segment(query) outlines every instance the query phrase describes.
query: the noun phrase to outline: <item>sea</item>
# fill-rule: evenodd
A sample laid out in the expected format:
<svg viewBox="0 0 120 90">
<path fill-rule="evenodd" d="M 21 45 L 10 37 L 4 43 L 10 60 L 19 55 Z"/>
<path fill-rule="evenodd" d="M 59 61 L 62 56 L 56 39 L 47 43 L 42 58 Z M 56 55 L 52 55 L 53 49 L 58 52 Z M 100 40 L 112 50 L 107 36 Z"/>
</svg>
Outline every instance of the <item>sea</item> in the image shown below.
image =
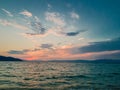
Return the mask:
<svg viewBox="0 0 120 90">
<path fill-rule="evenodd" d="M 120 90 L 120 64 L 116 63 L 87 63 L 69 62 L 28 62 L 20 61 L 22 62 L 16 61 L 18 62 L 5 61 L 1 61 L 0 64 L 0 90 Z"/>
</svg>

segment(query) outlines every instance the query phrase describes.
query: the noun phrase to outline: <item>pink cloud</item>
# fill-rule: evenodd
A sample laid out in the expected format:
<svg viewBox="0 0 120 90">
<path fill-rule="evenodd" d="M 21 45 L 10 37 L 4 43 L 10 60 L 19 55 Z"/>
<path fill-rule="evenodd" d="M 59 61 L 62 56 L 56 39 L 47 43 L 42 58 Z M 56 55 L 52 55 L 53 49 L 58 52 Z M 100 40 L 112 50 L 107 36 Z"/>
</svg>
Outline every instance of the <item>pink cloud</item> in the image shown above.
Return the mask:
<svg viewBox="0 0 120 90">
<path fill-rule="evenodd" d="M 0 19 L 0 24 L 6 26 L 10 26 L 20 29 L 24 30 L 28 30 L 29 29 L 25 26 L 19 24 L 15 22 L 11 22 L 7 20 Z"/>
</svg>

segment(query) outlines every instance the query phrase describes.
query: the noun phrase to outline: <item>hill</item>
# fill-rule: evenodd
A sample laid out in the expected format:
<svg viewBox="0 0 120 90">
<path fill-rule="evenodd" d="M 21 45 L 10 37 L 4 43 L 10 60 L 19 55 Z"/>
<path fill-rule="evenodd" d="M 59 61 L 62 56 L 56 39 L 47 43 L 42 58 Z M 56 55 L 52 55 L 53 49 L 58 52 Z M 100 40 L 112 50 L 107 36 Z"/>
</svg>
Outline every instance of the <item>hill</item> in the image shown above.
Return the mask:
<svg viewBox="0 0 120 90">
<path fill-rule="evenodd" d="M 0 61 L 23 61 L 23 60 L 16 58 L 3 56 L 0 56 Z"/>
</svg>

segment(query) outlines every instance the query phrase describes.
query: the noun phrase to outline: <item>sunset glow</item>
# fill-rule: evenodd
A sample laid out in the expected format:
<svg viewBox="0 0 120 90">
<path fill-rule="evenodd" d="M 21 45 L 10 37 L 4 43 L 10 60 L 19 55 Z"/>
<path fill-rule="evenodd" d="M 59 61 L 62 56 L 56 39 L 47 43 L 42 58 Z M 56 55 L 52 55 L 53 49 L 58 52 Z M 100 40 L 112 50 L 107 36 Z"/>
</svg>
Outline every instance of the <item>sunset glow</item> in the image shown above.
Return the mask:
<svg viewBox="0 0 120 90">
<path fill-rule="evenodd" d="M 13 0 L 9 1 L 5 0 L 0 0 L 0 44 L 1 46 L 0 51 L 0 55 L 6 56 L 10 56 L 26 60 L 46 60 L 44 61 L 51 60 L 73 60 L 84 59 L 88 60 L 95 59 L 99 59 L 103 58 L 107 59 L 111 58 L 112 59 L 120 59 L 119 55 L 120 53 L 120 17 L 120 12 L 119 0 L 112 1 L 112 0 L 108 1 L 100 0 L 81 0 L 74 2 L 73 1 L 75 0 L 18 0 Z M 113 5 L 113 7 L 110 6 Z"/>
</svg>

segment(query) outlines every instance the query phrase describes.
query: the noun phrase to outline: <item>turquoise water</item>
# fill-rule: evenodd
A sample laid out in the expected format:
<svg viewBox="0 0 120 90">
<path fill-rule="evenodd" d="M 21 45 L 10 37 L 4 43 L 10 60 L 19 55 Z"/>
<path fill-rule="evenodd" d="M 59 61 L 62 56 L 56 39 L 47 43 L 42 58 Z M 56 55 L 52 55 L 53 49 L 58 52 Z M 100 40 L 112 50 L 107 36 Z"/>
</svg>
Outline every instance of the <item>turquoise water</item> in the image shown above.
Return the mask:
<svg viewBox="0 0 120 90">
<path fill-rule="evenodd" d="M 116 64 L 98 63 L 80 63 L 56 62 L 0 62 L 0 90 L 7 89 L 20 90 L 18 89 L 27 90 L 69 90 L 120 90 L 120 64 Z"/>
</svg>

